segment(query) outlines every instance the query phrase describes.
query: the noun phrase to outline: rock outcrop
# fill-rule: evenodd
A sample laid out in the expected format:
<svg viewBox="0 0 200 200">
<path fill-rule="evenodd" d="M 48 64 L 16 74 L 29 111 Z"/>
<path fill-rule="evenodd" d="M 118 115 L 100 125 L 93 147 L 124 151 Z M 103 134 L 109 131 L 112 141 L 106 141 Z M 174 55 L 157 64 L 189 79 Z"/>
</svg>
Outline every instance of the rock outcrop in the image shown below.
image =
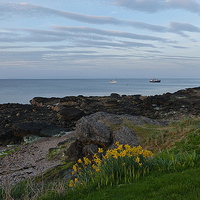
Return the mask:
<svg viewBox="0 0 200 200">
<path fill-rule="evenodd" d="M 133 125 L 141 125 L 145 124 L 154 125 L 166 125 L 166 122 L 161 121 L 157 120 L 153 120 L 149 118 L 140 116 L 122 115 L 117 115 L 109 113 L 102 112 L 99 112 L 83 117 L 76 123 L 76 127 L 75 131 L 77 136 L 77 139 L 66 152 L 66 155 L 70 158 L 77 159 L 83 156 L 90 157 L 95 153 L 97 153 L 99 147 L 105 149 L 103 150 L 111 149 L 115 147 L 115 143 L 118 142 L 121 144 L 127 144 L 131 146 L 136 146 L 140 145 L 138 137 L 138 133 L 136 133 L 126 124 Z"/>
<path fill-rule="evenodd" d="M 53 110 L 46 107 L 36 107 L 31 105 L 15 104 L 2 104 L 0 107 L 0 146 L 3 145 L 19 143 L 19 142 L 23 141 L 23 136 L 31 134 L 50 136 L 54 135 L 52 134 L 57 134 L 59 130 L 62 131 L 68 131 L 72 129 L 66 129 L 63 125 L 63 124 L 57 117 L 57 112 Z"/>
<path fill-rule="evenodd" d="M 11 143 L 17 143 L 23 140 L 21 136 L 24 135 L 17 128 L 17 135 L 16 132 L 16 126 L 24 126 L 30 125 L 25 132 L 33 129 L 33 123 L 38 125 L 42 124 L 46 127 L 51 126 L 63 128 L 68 131 L 74 130 L 75 124 L 80 118 L 100 111 L 119 115 L 126 114 L 137 116 L 144 116 L 153 119 L 179 119 L 186 116 L 200 116 L 200 87 L 196 87 L 178 91 L 174 93 L 168 93 L 161 95 L 150 96 L 132 95 L 121 95 L 114 93 L 109 96 L 104 96 L 100 97 L 94 96 L 86 97 L 81 95 L 79 96 L 71 96 L 60 98 L 49 98 L 35 97 L 30 101 L 31 105 L 13 104 L 4 104 L 0 105 L 0 145 L 5 145 Z M 39 134 L 41 134 L 39 130 Z M 23 132 L 24 134 L 24 127 Z"/>
</svg>

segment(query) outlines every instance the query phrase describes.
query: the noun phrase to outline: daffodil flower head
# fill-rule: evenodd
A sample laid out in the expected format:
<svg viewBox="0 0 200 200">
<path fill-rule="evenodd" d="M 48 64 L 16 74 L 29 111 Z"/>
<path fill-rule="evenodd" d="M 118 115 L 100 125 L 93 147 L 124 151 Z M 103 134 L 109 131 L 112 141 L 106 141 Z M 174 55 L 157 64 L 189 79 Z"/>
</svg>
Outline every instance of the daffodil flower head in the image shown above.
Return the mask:
<svg viewBox="0 0 200 200">
<path fill-rule="evenodd" d="M 104 149 L 103 151 L 103 148 L 98 148 L 98 153 L 103 153 Z"/>
<path fill-rule="evenodd" d="M 83 158 L 84 162 L 85 165 L 90 165 L 91 163 L 91 162 L 88 158 L 85 157 Z"/>
</svg>

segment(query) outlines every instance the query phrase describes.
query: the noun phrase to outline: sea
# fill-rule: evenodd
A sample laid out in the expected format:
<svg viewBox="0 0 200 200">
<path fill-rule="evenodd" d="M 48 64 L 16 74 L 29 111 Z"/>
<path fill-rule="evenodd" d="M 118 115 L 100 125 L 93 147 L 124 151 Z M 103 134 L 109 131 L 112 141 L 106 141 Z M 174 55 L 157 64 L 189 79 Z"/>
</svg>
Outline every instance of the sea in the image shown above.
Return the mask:
<svg viewBox="0 0 200 200">
<path fill-rule="evenodd" d="M 200 87 L 200 78 L 177 78 L 179 79 L 171 78 L 163 78 L 160 83 L 150 83 L 148 78 L 134 78 L 132 79 L 118 79 L 116 83 L 110 83 L 110 79 L 0 79 L 0 104 L 11 103 L 30 104 L 30 100 L 36 97 L 55 97 L 76 96 L 80 95 L 87 96 L 108 96 L 112 93 L 116 93 L 122 95 L 135 95 L 150 96 L 163 94 L 168 92 L 172 93 L 182 89 L 197 87 Z"/>
</svg>

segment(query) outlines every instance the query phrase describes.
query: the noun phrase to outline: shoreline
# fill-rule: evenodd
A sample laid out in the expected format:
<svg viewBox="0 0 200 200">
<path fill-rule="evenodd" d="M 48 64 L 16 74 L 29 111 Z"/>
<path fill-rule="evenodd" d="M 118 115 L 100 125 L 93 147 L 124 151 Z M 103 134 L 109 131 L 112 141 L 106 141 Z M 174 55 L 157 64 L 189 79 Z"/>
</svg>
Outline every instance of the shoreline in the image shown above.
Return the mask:
<svg viewBox="0 0 200 200">
<path fill-rule="evenodd" d="M 102 120 L 98 120 L 97 118 L 92 118 L 95 114 L 107 113 L 118 115 L 132 116 L 138 123 L 140 117 L 153 122 L 168 123 L 169 121 L 183 119 L 187 117 L 200 117 L 200 87 L 196 87 L 178 91 L 174 93 L 168 93 L 161 95 L 149 96 L 145 97 L 140 95 L 120 95 L 113 92 L 110 96 L 94 97 L 86 97 L 81 95 L 77 96 L 70 96 L 62 98 L 50 98 L 36 97 L 31 100 L 31 104 L 4 104 L 0 105 L 0 118 L 1 122 L 0 127 L 0 149 L 3 149 L 5 146 L 10 145 L 18 144 L 20 148 L 15 150 L 14 152 L 0 159 L 1 160 L 0 173 L 1 180 L 6 182 L 1 184 L 6 184 L 8 180 L 14 183 L 37 175 L 52 167 L 59 165 L 61 160 L 60 158 L 50 161 L 47 159 L 47 155 L 51 150 L 64 143 L 69 144 L 69 145 L 77 139 L 78 132 L 74 132 L 78 120 L 85 116 L 90 116 L 92 122 L 102 123 Z M 44 136 L 40 139 L 30 144 L 23 145 L 24 137 L 30 135 Z M 53 137 L 61 132 L 68 132 L 68 131 L 72 133 L 58 137 Z M 76 145 L 72 146 L 70 157 L 73 157 Z M 117 122 L 116 117 L 112 119 L 108 117 L 112 122 Z M 85 124 L 83 123 L 83 132 L 85 129 Z M 127 138 L 130 139 L 129 133 Z"/>
<path fill-rule="evenodd" d="M 147 96 L 135 95 L 120 95 L 116 93 L 111 93 L 110 96 L 85 96 L 81 95 L 77 96 L 68 96 L 61 98 L 51 97 L 53 98 L 36 97 L 30 100 L 30 104 L 9 103 L 5 104 L 0 104 L 0 145 L 14 144 L 20 142 L 23 136 L 30 134 L 48 137 L 58 133 L 60 131 L 73 131 L 76 123 L 81 117 L 101 111 L 120 115 L 123 114 L 127 114 L 135 116 L 145 116 L 154 119 L 161 119 L 170 120 L 179 119 L 185 117 L 195 116 L 200 117 L 200 87 L 196 87 L 177 91 L 174 93 L 166 93 L 162 95 Z"/>
</svg>

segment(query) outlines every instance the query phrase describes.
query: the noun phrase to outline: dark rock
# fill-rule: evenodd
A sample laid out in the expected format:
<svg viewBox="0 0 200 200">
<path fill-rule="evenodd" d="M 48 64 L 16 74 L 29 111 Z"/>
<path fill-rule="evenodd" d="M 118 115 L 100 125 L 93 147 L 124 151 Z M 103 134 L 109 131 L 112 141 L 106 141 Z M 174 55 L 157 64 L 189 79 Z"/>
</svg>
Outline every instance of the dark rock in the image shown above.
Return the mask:
<svg viewBox="0 0 200 200">
<path fill-rule="evenodd" d="M 65 128 L 69 131 L 74 130 L 76 122 L 83 116 L 89 115 L 101 111 L 118 115 L 128 114 L 134 116 L 144 116 L 153 119 L 175 120 L 178 119 L 191 116 L 198 117 L 200 116 L 200 86 L 195 88 L 190 88 L 178 91 L 174 93 L 168 93 L 161 95 L 150 96 L 132 95 L 120 95 L 116 93 L 113 93 L 109 96 L 101 96 L 103 97 L 94 96 L 86 97 L 82 95 L 76 96 L 70 96 L 61 98 L 51 97 L 53 98 L 36 97 L 31 100 L 31 105 L 13 104 L 4 104 L 0 105 L 0 145 L 4 143 L 5 140 L 10 141 L 13 137 L 13 142 L 18 140 L 14 134 L 13 125 L 17 124 L 30 122 L 38 124 L 44 124 L 57 126 Z"/>
<path fill-rule="evenodd" d="M 118 142 L 121 144 L 127 144 L 131 146 L 139 146 L 140 144 L 138 139 L 134 131 L 131 129 L 125 126 L 122 126 L 119 130 L 113 131 L 112 137 L 112 141 L 113 141 L 111 146 L 108 147 L 111 148 L 111 149 L 115 147 L 115 143 Z"/>
<path fill-rule="evenodd" d="M 82 145 L 81 155 L 91 158 L 93 154 L 97 152 L 98 148 L 102 148 L 105 150 L 115 147 L 115 143 L 118 142 L 121 144 L 127 144 L 131 146 L 136 146 L 140 145 L 137 135 L 132 129 L 127 127 L 125 124 L 144 125 L 142 124 L 159 125 L 164 125 L 164 123 L 157 120 L 153 120 L 146 117 L 139 116 L 123 115 L 117 115 L 109 113 L 101 112 L 97 112 L 97 113 L 86 116 L 77 121 L 76 125 L 76 129 L 75 131 L 78 137 L 77 141 L 78 140 Z"/>
<path fill-rule="evenodd" d="M 43 124 L 41 123 L 28 122 L 26 123 L 18 123 L 13 125 L 13 131 L 15 136 L 22 137 L 29 135 L 37 135 L 43 137 L 51 137 L 60 134 L 61 131 L 67 131 L 63 128 L 52 125 Z"/>
<path fill-rule="evenodd" d="M 60 98 L 56 98 L 54 97 L 50 98 L 40 97 L 35 97 L 31 100 L 30 101 L 31 104 L 39 107 L 46 106 L 51 104 L 51 105 L 55 104 L 54 105 L 58 103 L 59 103 Z"/>
<path fill-rule="evenodd" d="M 121 96 L 119 94 L 115 93 L 111 93 L 110 97 L 113 98 L 119 98 Z"/>
<path fill-rule="evenodd" d="M 83 157 L 82 151 L 83 147 L 81 143 L 81 141 L 80 143 L 77 139 L 75 142 L 71 143 L 70 147 L 64 152 L 65 156 L 67 156 L 66 162 L 67 161 L 76 161 L 80 158 Z"/>
<path fill-rule="evenodd" d="M 93 115 L 86 116 L 81 118 L 76 124 L 76 132 L 78 136 L 78 140 L 82 142 L 84 144 L 97 144 L 97 145 L 105 147 L 109 145 L 111 141 L 110 140 L 110 132 L 108 128 L 105 124 L 105 123 L 99 120 L 97 115 L 95 114 L 91 114 Z"/>
<path fill-rule="evenodd" d="M 114 107 L 118 106 L 118 104 L 117 100 L 110 100 L 106 102 L 105 101 L 105 105 L 104 103 L 105 107 L 112 107 L 116 106 Z"/>
<path fill-rule="evenodd" d="M 64 108 L 60 110 L 59 109 L 58 115 L 59 117 L 64 119 L 66 121 L 70 121 L 75 120 L 75 121 L 79 119 L 83 116 L 84 116 L 84 112 L 81 110 L 77 108 L 70 107 L 66 107 Z"/>
<path fill-rule="evenodd" d="M 84 146 L 82 150 L 83 155 L 90 159 L 92 159 L 92 157 L 96 152 L 97 154 L 99 146 L 95 144 L 91 144 Z"/>
</svg>

